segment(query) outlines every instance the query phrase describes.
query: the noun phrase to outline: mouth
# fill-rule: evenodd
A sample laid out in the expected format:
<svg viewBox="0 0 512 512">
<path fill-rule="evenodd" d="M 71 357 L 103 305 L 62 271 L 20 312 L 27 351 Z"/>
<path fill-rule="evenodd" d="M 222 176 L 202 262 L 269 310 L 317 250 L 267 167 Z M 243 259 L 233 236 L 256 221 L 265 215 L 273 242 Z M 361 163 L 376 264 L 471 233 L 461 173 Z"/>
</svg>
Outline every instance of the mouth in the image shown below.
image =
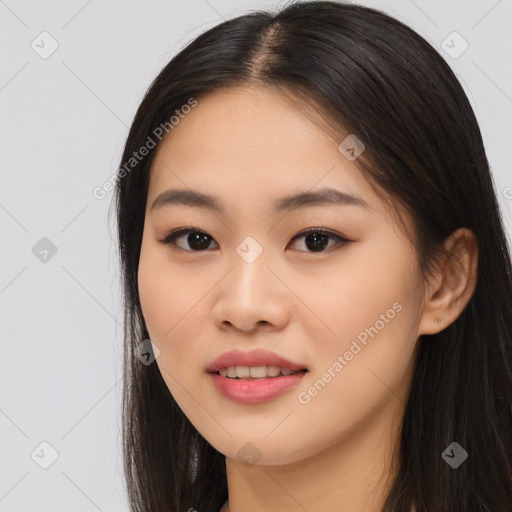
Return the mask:
<svg viewBox="0 0 512 512">
<path fill-rule="evenodd" d="M 221 376 L 232 379 L 258 379 L 271 378 L 281 376 L 288 376 L 297 372 L 304 372 L 308 370 L 307 366 L 302 363 L 290 361 L 285 357 L 271 351 L 261 348 L 259 348 L 248 352 L 237 349 L 224 353 L 211 362 L 205 369 L 209 373 L 217 374 Z"/>
<path fill-rule="evenodd" d="M 290 368 L 283 368 L 275 366 L 259 366 L 255 367 L 241 366 L 231 366 L 227 367 L 224 367 L 215 372 L 207 372 L 232 380 L 258 380 L 269 379 L 293 375 L 300 373 L 306 373 L 308 370 L 304 368 L 299 370 L 293 370 Z"/>
<path fill-rule="evenodd" d="M 256 367 L 240 366 L 221 367 L 218 371 L 208 371 L 212 384 L 223 397 L 236 403 L 253 405 L 265 403 L 285 393 L 300 384 L 308 370 L 304 368 L 299 370 L 274 366 L 260 366 Z"/>
</svg>

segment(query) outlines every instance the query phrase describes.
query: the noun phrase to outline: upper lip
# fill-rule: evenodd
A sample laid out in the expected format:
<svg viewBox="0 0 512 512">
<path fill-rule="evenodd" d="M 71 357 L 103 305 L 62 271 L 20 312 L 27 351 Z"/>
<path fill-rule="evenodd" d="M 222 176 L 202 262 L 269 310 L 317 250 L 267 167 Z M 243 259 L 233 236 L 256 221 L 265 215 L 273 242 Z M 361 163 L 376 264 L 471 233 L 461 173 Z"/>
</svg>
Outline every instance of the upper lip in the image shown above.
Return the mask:
<svg viewBox="0 0 512 512">
<path fill-rule="evenodd" d="M 222 368 L 233 366 L 247 366 L 251 367 L 260 366 L 275 366 L 281 368 L 288 368 L 294 371 L 308 369 L 303 365 L 294 363 L 280 355 L 264 349 L 257 349 L 247 352 L 236 349 L 224 353 L 211 362 L 206 368 L 206 372 L 214 373 L 218 371 Z"/>
</svg>

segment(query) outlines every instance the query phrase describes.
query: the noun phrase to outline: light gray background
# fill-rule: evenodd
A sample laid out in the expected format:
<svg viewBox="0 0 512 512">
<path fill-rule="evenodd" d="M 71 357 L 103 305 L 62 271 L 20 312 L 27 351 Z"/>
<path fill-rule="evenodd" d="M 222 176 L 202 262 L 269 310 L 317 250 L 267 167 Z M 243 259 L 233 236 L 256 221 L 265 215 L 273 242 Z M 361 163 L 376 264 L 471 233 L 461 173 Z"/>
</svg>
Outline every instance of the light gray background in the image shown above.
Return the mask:
<svg viewBox="0 0 512 512">
<path fill-rule="evenodd" d="M 0 269 L 1 383 L 0 412 L 0 512 L 126 511 L 119 443 L 119 414 L 121 390 L 122 320 L 114 223 L 107 215 L 112 193 L 102 200 L 95 199 L 91 192 L 116 172 L 128 127 L 147 87 L 171 56 L 202 31 L 221 21 L 255 8 L 279 6 L 286 2 L 207 0 L 137 2 L 116 0 L 29 1 L 0 0 L 0 161 L 1 177 L 0 200 L 1 265 Z M 438 48 L 463 83 L 480 123 L 509 233 L 511 224 L 512 180 L 510 165 L 512 158 L 512 75 L 510 66 L 512 45 L 512 2 L 491 0 L 401 0 L 358 2 L 382 9 L 408 24 Z M 470 45 L 459 58 L 452 58 L 440 45 L 456 30 Z M 58 248 L 56 254 L 42 261 L 34 253 L 45 236 Z M 57 50 L 45 60 L 30 45 L 47 52 L 51 42 L 44 30 L 59 44 Z M 46 470 L 39 464 L 51 461 L 51 449 L 42 442 L 49 443 L 59 456 Z M 460 49 L 458 41 L 447 43 Z"/>
</svg>

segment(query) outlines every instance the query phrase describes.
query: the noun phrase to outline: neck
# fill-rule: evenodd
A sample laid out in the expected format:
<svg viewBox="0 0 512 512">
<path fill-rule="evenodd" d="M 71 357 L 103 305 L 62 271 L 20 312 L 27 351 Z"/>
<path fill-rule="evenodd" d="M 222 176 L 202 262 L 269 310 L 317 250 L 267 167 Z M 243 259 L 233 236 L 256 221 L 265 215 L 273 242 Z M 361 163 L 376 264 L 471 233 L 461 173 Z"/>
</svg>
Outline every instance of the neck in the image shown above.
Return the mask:
<svg viewBox="0 0 512 512">
<path fill-rule="evenodd" d="M 311 457 L 285 465 L 249 465 L 234 459 L 226 458 L 226 465 L 229 494 L 229 502 L 222 512 L 270 512 L 275 511 L 298 512 L 324 512 L 328 510 L 339 510 L 342 503 L 344 512 L 380 512 L 397 472 L 399 462 L 397 458 L 400 427 L 403 416 L 403 404 L 395 396 L 386 405 L 352 432 L 346 433 L 342 439 Z"/>
</svg>

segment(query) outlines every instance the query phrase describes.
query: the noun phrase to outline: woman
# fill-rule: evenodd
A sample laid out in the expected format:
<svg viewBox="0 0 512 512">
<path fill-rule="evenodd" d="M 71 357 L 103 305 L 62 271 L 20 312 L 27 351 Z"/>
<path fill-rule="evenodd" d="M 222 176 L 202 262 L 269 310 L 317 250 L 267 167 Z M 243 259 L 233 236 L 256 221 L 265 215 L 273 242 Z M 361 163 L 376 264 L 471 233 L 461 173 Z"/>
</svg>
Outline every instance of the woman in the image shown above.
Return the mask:
<svg viewBox="0 0 512 512">
<path fill-rule="evenodd" d="M 151 85 L 136 114 L 127 139 L 116 186 L 117 219 L 125 299 L 125 375 L 123 439 L 126 476 L 132 510 L 237 512 L 281 510 L 408 511 L 509 511 L 512 498 L 512 269 L 502 222 L 479 127 L 465 93 L 442 57 L 421 37 L 399 21 L 364 6 L 319 1 L 292 4 L 276 14 L 257 12 L 226 21 L 199 36 L 169 62 Z"/>
</svg>

